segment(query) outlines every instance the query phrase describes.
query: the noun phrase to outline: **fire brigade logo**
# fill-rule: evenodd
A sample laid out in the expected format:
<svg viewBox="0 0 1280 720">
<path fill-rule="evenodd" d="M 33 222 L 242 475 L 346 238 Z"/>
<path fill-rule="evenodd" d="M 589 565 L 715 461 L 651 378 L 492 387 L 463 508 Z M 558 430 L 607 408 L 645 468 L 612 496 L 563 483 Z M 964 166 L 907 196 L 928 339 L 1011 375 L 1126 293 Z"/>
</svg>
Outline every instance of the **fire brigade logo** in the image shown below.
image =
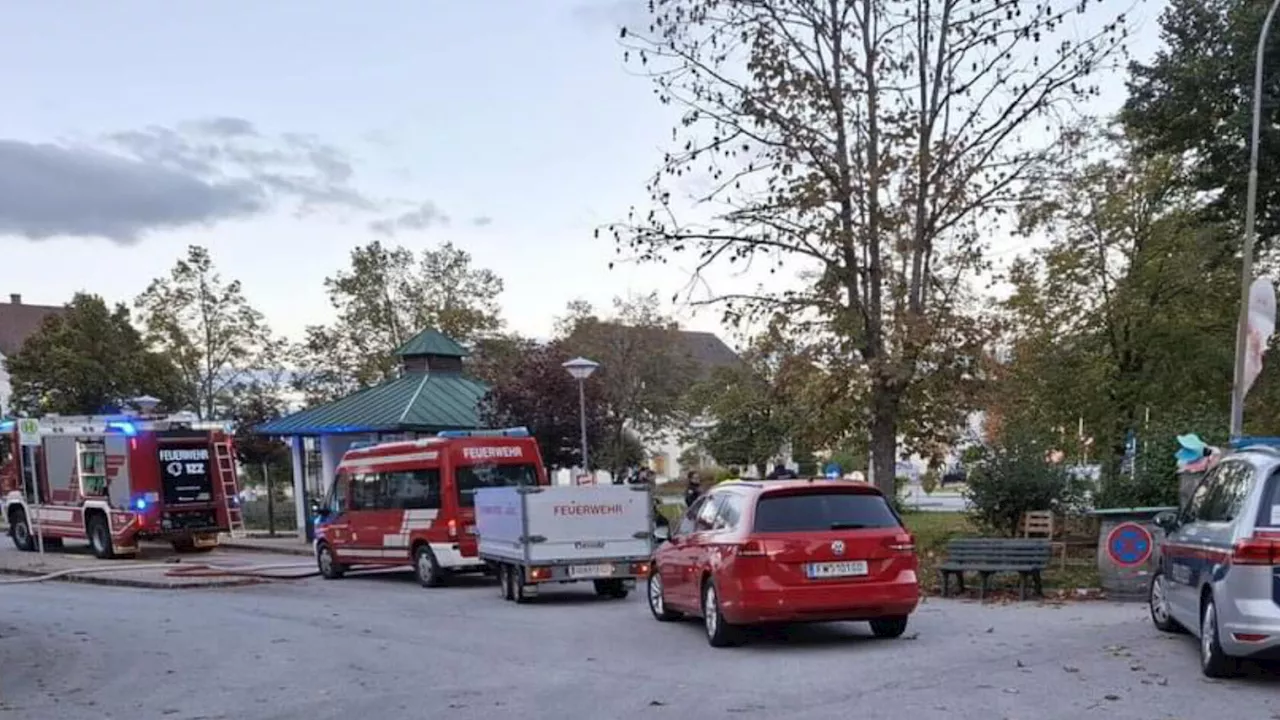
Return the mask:
<svg viewBox="0 0 1280 720">
<path fill-rule="evenodd" d="M 183 475 L 184 468 L 182 463 L 178 462 L 171 462 L 166 467 L 166 472 L 170 475 L 176 477 Z"/>
</svg>

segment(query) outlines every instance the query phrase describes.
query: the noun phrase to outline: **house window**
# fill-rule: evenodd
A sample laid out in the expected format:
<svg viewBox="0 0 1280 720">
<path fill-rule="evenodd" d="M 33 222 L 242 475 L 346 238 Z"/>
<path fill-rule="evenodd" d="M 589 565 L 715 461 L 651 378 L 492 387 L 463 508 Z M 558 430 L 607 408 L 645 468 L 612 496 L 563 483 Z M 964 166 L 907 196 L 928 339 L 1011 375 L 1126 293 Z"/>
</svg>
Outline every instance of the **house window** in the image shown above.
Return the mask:
<svg viewBox="0 0 1280 720">
<path fill-rule="evenodd" d="M 654 471 L 657 475 L 664 476 L 668 475 L 668 459 L 666 453 L 654 455 L 652 462 L 652 466 Z"/>
</svg>

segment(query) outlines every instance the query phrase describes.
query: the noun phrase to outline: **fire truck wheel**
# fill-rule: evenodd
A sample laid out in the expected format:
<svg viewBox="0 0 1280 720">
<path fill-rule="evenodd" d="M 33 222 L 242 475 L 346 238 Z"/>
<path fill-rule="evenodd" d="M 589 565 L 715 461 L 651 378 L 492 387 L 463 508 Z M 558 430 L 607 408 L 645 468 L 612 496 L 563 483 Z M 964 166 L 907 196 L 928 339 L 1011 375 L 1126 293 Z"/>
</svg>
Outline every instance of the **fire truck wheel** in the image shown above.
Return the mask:
<svg viewBox="0 0 1280 720">
<path fill-rule="evenodd" d="M 423 543 L 416 547 L 414 555 L 414 568 L 418 580 L 423 587 L 434 588 L 442 586 L 445 579 L 444 572 L 436 560 L 428 544 Z"/>
<path fill-rule="evenodd" d="M 523 574 L 523 569 L 517 566 L 513 566 L 512 571 L 512 590 L 514 603 L 523 604 L 530 602 L 531 597 L 525 593 L 525 584 Z"/>
<path fill-rule="evenodd" d="M 24 511 L 20 508 L 15 508 L 10 514 L 10 520 L 11 536 L 15 545 L 19 550 L 30 552 L 36 549 L 35 539 L 27 520 Z"/>
<path fill-rule="evenodd" d="M 323 577 L 327 579 L 341 579 L 347 570 L 347 567 L 335 560 L 331 549 L 327 543 L 322 543 L 318 546 L 317 555 L 317 560 L 320 572 Z"/>
<path fill-rule="evenodd" d="M 91 549 L 96 558 L 109 559 L 116 557 L 109 528 L 106 517 L 101 514 L 92 514 L 88 520 L 88 532 Z"/>
</svg>

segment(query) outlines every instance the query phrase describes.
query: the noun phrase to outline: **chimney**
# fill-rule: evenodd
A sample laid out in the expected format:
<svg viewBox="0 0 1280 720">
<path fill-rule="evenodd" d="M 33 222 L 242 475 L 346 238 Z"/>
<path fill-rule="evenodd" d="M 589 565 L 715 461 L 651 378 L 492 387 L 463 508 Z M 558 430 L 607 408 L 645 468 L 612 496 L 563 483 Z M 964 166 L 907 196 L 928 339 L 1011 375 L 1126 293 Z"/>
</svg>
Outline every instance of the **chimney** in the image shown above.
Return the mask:
<svg viewBox="0 0 1280 720">
<path fill-rule="evenodd" d="M 21 294 L 14 293 L 10 294 L 10 298 L 11 304 L 16 305 L 22 305 L 22 298 Z"/>
</svg>

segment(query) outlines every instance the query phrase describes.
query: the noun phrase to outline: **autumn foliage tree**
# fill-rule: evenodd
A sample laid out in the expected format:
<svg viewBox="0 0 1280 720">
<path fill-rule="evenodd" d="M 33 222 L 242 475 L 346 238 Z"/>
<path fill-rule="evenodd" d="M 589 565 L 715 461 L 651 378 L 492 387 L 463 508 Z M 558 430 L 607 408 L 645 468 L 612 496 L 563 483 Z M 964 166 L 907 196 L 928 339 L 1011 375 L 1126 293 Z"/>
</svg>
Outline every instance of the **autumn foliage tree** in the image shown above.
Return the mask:
<svg viewBox="0 0 1280 720">
<path fill-rule="evenodd" d="M 481 406 L 482 417 L 489 427 L 526 426 L 536 439 L 544 461 L 549 467 L 581 467 L 581 423 L 577 382 L 561 366 L 572 357 L 561 342 L 543 343 L 521 338 L 506 338 L 500 342 L 488 341 L 483 344 L 472 370 L 491 387 Z M 587 396 L 587 432 L 589 449 L 599 447 L 603 432 L 604 405 L 601 401 L 601 385 L 589 382 L 584 386 Z"/>
<path fill-rule="evenodd" d="M 781 312 L 828 338 L 830 355 L 861 368 L 876 481 L 891 490 L 899 432 L 913 411 L 911 389 L 936 366 L 954 365 L 954 348 L 972 348 L 965 296 L 974 273 L 984 268 L 983 249 L 992 226 L 1033 188 L 1070 140 L 1071 105 L 1098 94 L 1089 80 L 1119 49 L 1124 27 L 1121 18 L 1095 17 L 1091 4 L 1072 0 L 915 0 L 907 3 L 858 0 L 652 0 L 650 27 L 623 29 L 628 59 L 648 70 L 660 101 L 681 113 L 674 140 L 650 186 L 651 204 L 612 229 L 620 249 L 642 260 L 663 262 L 691 254 L 697 276 L 721 265 L 771 264 L 796 272 L 796 283 L 776 282 L 753 291 L 717 292 L 704 300 L 724 304 L 730 320 L 749 320 Z"/>
</svg>

